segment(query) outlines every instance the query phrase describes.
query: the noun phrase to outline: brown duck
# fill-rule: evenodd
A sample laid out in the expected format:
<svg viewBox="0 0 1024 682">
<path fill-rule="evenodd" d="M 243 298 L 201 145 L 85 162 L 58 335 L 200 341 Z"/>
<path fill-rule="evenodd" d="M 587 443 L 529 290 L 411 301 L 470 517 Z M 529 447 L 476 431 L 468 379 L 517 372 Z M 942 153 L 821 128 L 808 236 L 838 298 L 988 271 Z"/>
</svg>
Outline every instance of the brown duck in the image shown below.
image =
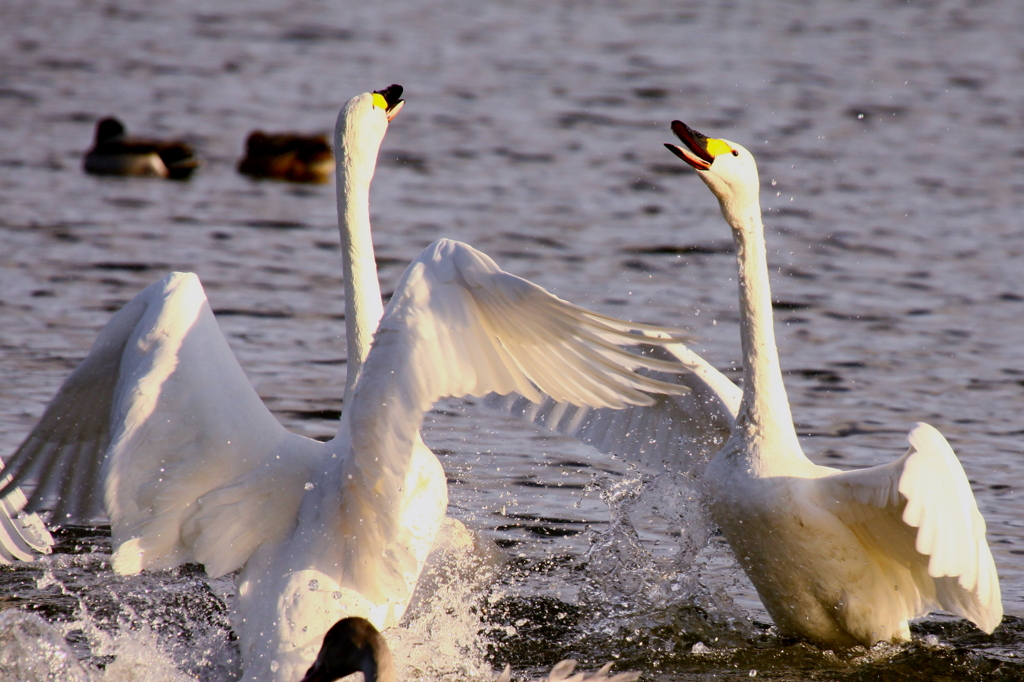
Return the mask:
<svg viewBox="0 0 1024 682">
<path fill-rule="evenodd" d="M 123 124 L 115 117 L 107 117 L 97 122 L 94 145 L 85 155 L 83 166 L 86 173 L 102 175 L 157 177 L 175 179 L 188 179 L 199 163 L 191 146 L 181 141 L 163 141 L 129 137 Z"/>
<path fill-rule="evenodd" d="M 249 135 L 246 145 L 246 155 L 238 164 L 238 172 L 256 178 L 270 178 L 294 182 L 317 183 L 327 183 L 335 169 L 334 155 L 324 135 L 304 135 L 289 133 L 281 133 L 269 134 L 262 131 L 254 131 Z"/>
</svg>

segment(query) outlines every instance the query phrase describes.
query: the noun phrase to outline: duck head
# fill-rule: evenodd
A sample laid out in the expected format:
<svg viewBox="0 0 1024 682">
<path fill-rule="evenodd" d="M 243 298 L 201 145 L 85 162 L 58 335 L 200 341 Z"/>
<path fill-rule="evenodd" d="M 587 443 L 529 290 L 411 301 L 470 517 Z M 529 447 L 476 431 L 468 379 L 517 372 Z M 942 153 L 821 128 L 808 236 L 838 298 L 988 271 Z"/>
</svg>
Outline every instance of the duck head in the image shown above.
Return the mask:
<svg viewBox="0 0 1024 682">
<path fill-rule="evenodd" d="M 95 145 L 100 145 L 124 137 L 126 133 L 125 127 L 117 118 L 111 117 L 106 117 L 98 121 L 95 132 Z"/>
<path fill-rule="evenodd" d="M 384 637 L 380 633 L 369 621 L 360 617 L 350 617 L 338 621 L 325 635 L 323 644 L 315 662 L 308 670 L 302 682 L 331 682 L 356 672 L 363 672 L 365 682 L 394 682 L 395 676 L 393 659 Z"/>
</svg>

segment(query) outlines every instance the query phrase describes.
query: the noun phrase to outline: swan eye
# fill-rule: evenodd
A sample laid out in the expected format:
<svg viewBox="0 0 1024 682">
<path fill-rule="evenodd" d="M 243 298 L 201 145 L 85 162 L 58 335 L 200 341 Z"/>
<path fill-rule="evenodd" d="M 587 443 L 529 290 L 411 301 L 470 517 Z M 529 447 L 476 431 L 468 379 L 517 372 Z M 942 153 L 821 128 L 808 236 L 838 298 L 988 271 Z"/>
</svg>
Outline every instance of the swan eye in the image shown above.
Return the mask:
<svg viewBox="0 0 1024 682">
<path fill-rule="evenodd" d="M 372 93 L 372 104 L 377 107 L 387 112 L 389 106 L 387 101 L 384 96 L 378 93 Z"/>
<path fill-rule="evenodd" d="M 738 151 L 736 150 L 732 150 L 732 155 L 736 157 L 740 156 L 739 155 Z"/>
</svg>

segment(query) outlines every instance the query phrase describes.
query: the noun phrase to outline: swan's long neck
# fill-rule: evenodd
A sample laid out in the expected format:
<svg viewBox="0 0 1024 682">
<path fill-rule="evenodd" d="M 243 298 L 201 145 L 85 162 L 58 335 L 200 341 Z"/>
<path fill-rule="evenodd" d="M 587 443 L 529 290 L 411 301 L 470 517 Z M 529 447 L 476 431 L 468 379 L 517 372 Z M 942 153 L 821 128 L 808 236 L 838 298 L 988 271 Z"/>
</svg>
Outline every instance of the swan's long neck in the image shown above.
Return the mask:
<svg viewBox="0 0 1024 682">
<path fill-rule="evenodd" d="M 744 359 L 744 392 L 735 427 L 748 439 L 765 439 L 802 455 L 797 439 L 781 370 L 773 326 L 773 316 L 766 248 L 759 204 L 755 201 L 735 212 L 724 206 L 727 219 L 733 229 L 738 261 L 742 351 Z"/>
<path fill-rule="evenodd" d="M 372 338 L 383 312 L 383 307 L 377 275 L 369 214 L 369 190 L 375 168 L 378 148 L 366 149 L 369 145 L 358 140 L 359 128 L 350 124 L 344 110 L 339 118 L 335 133 L 335 147 L 337 158 L 337 205 L 344 271 L 347 350 L 347 376 L 344 404 L 347 409 L 363 363 L 370 349 Z"/>
</svg>

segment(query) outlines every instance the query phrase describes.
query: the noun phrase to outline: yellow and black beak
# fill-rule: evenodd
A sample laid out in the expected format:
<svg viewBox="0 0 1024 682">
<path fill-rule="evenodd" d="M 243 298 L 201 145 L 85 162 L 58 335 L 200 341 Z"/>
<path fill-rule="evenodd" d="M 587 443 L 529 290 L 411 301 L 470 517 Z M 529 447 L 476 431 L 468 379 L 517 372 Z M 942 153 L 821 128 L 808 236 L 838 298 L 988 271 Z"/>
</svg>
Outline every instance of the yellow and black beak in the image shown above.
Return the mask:
<svg viewBox="0 0 1024 682">
<path fill-rule="evenodd" d="M 401 98 L 403 91 L 403 86 L 396 84 L 392 84 L 386 88 L 372 93 L 372 101 L 374 105 L 384 110 L 388 121 L 392 120 L 402 108 L 405 102 Z"/>
<path fill-rule="evenodd" d="M 707 171 L 717 156 L 724 153 L 735 153 L 733 149 L 723 140 L 708 137 L 691 128 L 681 121 L 676 120 L 671 123 L 672 132 L 685 144 L 686 149 L 666 142 L 665 147 L 698 171 Z"/>
</svg>

